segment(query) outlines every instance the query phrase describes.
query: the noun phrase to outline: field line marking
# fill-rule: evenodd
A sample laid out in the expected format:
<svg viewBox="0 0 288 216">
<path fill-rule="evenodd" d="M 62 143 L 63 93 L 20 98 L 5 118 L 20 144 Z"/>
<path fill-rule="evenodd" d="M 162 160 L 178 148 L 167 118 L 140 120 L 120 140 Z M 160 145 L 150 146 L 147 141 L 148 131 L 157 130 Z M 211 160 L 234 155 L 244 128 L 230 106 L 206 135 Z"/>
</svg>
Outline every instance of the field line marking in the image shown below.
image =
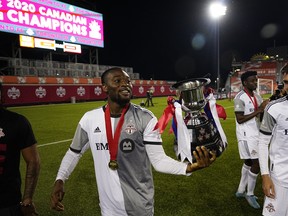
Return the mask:
<svg viewBox="0 0 288 216">
<path fill-rule="evenodd" d="M 57 144 L 66 142 L 71 141 L 73 140 L 71 139 L 65 139 L 67 140 L 62 140 L 48 143 L 39 145 L 36 146 L 40 147 L 47 146 Z M 226 107 L 226 109 L 229 108 L 235 107 L 233 106 L 228 106 L 230 107 Z M 236 119 L 234 118 L 226 118 L 229 119 Z"/>
<path fill-rule="evenodd" d="M 67 142 L 73 140 L 71 139 L 68 139 L 64 140 L 53 142 L 40 145 L 36 145 L 39 147 L 47 146 L 56 144 L 61 143 Z"/>
</svg>

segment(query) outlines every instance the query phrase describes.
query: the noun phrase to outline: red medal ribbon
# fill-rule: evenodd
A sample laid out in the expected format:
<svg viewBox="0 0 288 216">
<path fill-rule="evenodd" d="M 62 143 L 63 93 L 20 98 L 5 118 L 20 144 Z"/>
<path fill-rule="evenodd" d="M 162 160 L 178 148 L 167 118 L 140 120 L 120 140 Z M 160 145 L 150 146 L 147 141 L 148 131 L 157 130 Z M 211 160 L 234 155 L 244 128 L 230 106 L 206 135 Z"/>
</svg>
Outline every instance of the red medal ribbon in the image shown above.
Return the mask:
<svg viewBox="0 0 288 216">
<path fill-rule="evenodd" d="M 258 108 L 257 100 L 254 94 L 253 95 L 253 99 L 255 100 L 252 100 L 252 98 L 248 91 L 244 88 L 245 93 L 247 94 L 254 106 L 255 111 L 254 109 L 255 112 Z"/>
<path fill-rule="evenodd" d="M 175 100 L 173 97 L 169 96 L 167 100 L 168 105 L 167 106 L 164 111 L 162 115 L 159 119 L 157 123 L 154 128 L 154 130 L 159 129 L 159 133 L 162 134 L 170 120 L 173 116 L 175 112 L 175 108 L 173 104 Z"/>
<path fill-rule="evenodd" d="M 118 144 L 122 127 L 124 122 L 124 117 L 127 110 L 128 110 L 129 104 L 126 105 L 123 109 L 121 113 L 121 116 L 116 128 L 116 130 L 114 134 L 114 138 L 113 139 L 112 131 L 111 120 L 109 104 L 107 104 L 105 112 L 105 124 L 107 136 L 108 143 L 110 156 L 110 160 L 114 160 L 116 161 L 118 150 Z"/>
</svg>

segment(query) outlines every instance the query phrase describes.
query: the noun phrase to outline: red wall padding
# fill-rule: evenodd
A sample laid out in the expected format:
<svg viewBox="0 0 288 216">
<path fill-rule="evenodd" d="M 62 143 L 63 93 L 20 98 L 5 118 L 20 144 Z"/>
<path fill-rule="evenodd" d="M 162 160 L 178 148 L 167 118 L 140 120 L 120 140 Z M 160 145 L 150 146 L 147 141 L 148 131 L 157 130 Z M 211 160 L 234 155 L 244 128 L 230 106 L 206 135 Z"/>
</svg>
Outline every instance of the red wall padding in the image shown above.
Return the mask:
<svg viewBox="0 0 288 216">
<path fill-rule="evenodd" d="M 76 101 L 85 101 L 102 100 L 106 98 L 106 95 L 103 91 L 101 85 L 77 84 L 71 84 L 67 85 L 61 84 L 6 84 L 4 82 L 2 95 L 4 100 L 4 105 L 11 106 L 33 104 L 56 103 L 66 102 L 70 102 L 73 100 L 72 97 L 75 97 Z M 134 84 L 133 89 L 133 97 L 146 97 L 146 91 L 151 88 L 155 90 L 153 96 L 164 96 L 175 95 L 174 91 L 169 88 L 172 86 L 166 83 L 164 84 L 156 84 L 148 85 Z"/>
</svg>

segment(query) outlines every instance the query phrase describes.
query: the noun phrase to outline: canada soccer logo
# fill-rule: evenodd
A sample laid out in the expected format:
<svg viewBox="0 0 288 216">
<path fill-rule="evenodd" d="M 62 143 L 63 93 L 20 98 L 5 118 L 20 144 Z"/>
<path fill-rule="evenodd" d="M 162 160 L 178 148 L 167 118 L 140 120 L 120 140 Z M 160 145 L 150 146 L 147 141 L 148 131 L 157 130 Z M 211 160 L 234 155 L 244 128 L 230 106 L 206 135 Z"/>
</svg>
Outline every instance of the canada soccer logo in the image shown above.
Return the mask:
<svg viewBox="0 0 288 216">
<path fill-rule="evenodd" d="M 66 89 L 62 87 L 60 87 L 56 89 L 56 92 L 57 96 L 62 97 L 64 97 L 66 94 Z"/>
</svg>

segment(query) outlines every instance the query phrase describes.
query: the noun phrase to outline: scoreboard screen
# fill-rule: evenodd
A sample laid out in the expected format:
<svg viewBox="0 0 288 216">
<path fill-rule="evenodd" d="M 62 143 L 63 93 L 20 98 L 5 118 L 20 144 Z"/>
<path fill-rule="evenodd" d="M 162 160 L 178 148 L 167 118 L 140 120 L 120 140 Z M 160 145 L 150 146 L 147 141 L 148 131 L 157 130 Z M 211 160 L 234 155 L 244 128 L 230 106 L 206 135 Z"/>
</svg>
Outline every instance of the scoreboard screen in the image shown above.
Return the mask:
<svg viewBox="0 0 288 216">
<path fill-rule="evenodd" d="M 0 31 L 1 31 L 34 37 L 44 38 L 68 42 L 69 43 L 73 43 L 99 47 L 104 47 L 103 15 L 102 14 L 85 9 L 58 1 L 52 0 L 0 0 Z"/>
</svg>

